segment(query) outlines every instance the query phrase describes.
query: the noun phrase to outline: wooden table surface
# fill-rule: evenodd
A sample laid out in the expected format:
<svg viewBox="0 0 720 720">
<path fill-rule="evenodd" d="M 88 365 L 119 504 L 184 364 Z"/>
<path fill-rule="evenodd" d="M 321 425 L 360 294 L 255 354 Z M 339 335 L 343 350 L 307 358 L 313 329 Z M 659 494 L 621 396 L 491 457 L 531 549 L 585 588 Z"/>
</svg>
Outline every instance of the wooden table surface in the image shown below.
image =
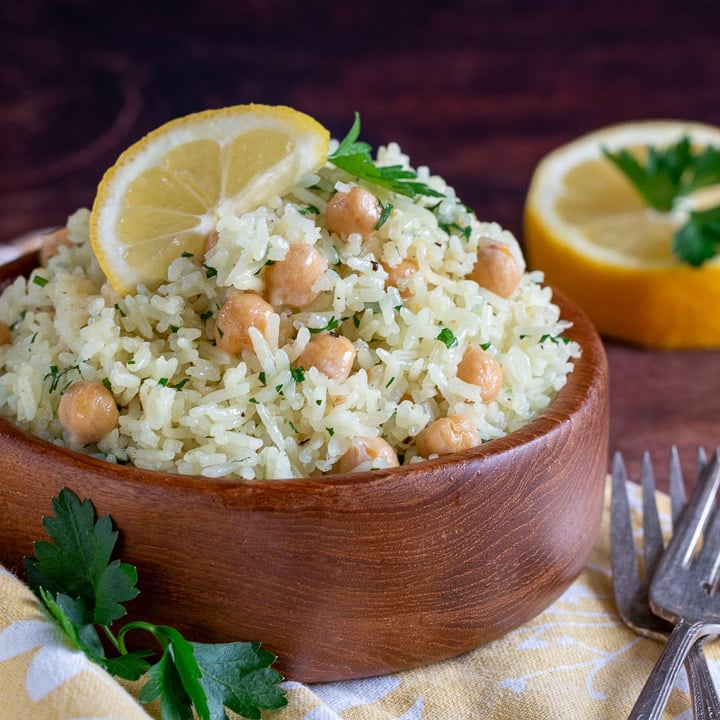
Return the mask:
<svg viewBox="0 0 720 720">
<path fill-rule="evenodd" d="M 529 179 L 538 160 L 551 149 L 583 133 L 617 121 L 670 117 L 720 124 L 720 50 L 717 0 L 567 2 L 563 0 L 394 1 L 353 3 L 280 0 L 147 2 L 138 0 L 110 3 L 87 0 L 27 0 L 3 4 L 0 16 L 0 243 L 38 227 L 62 224 L 74 208 L 91 205 L 98 180 L 123 149 L 151 129 L 175 116 L 211 107 L 250 102 L 291 105 L 318 118 L 337 137 L 346 134 L 356 110 L 362 114 L 363 138 L 374 145 L 395 139 L 414 161 L 444 176 L 481 219 L 496 220 L 522 238 L 522 210 Z M 698 444 L 711 448 L 720 442 L 720 351 L 654 352 L 606 340 L 611 377 L 611 451 L 624 451 L 631 474 L 636 475 L 643 449 L 652 451 L 662 487 L 670 444 L 677 444 L 686 470 L 691 473 Z"/>
</svg>

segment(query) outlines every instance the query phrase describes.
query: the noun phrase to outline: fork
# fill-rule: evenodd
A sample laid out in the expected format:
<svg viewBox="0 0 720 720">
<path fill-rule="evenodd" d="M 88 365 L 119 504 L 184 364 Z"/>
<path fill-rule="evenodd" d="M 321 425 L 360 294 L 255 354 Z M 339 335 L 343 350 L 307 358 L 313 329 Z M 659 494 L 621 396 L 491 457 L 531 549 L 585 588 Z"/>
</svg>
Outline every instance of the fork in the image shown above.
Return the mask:
<svg viewBox="0 0 720 720">
<path fill-rule="evenodd" d="M 720 513 L 712 512 L 720 481 L 720 461 L 717 450 L 700 473 L 695 490 L 678 519 L 673 536 L 658 563 L 650 584 L 649 598 L 652 610 L 675 625 L 630 715 L 628 720 L 659 720 L 670 692 L 673 681 L 693 645 L 706 636 L 720 634 L 720 594 L 715 594 L 715 587 L 720 569 Z M 702 549 L 697 550 L 702 535 Z"/>
<path fill-rule="evenodd" d="M 616 453 L 613 460 L 611 518 L 611 559 L 614 593 L 618 610 L 624 622 L 635 631 L 645 636 L 665 641 L 672 630 L 672 624 L 651 611 L 648 597 L 650 582 L 663 550 L 663 540 L 655 497 L 655 481 L 649 454 L 643 454 L 642 471 L 642 498 L 644 577 L 640 575 L 637 563 L 627 493 L 627 476 L 621 453 Z M 686 659 L 686 665 L 693 706 L 693 716 L 698 720 L 718 720 L 720 716 L 720 703 L 700 643 L 691 646 Z M 670 463 L 670 491 L 672 520 L 674 526 L 685 503 L 685 489 L 677 449 L 672 447 Z M 702 447 L 698 454 L 698 469 L 702 469 L 706 461 Z"/>
</svg>

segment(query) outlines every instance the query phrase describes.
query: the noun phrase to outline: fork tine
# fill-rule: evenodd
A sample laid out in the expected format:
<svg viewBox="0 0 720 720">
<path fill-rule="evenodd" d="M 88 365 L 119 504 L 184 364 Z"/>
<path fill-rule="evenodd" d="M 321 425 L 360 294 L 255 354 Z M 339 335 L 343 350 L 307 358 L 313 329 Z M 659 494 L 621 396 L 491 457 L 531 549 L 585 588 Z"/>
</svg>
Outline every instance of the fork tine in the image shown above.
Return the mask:
<svg viewBox="0 0 720 720">
<path fill-rule="evenodd" d="M 703 469 L 707 462 L 707 457 L 706 452 L 704 447 L 700 446 L 698 449 L 697 458 L 697 464 L 698 476 Z"/>
<path fill-rule="evenodd" d="M 632 593 L 628 591 L 633 585 L 638 573 L 633 532 L 626 486 L 627 480 L 626 470 L 621 453 L 617 451 L 614 455 L 612 477 L 611 527 L 611 560 L 616 602 L 623 617 L 627 616 L 631 599 Z"/>
<path fill-rule="evenodd" d="M 715 583 L 720 566 L 720 512 L 714 510 L 703 539 L 703 545 L 696 559 L 696 567 L 707 588 L 712 590 Z M 717 489 L 720 484 L 720 465 L 718 465 L 718 454 L 717 450 L 709 464 L 705 466 L 703 473 L 707 472 L 707 477 L 703 480 Z"/>
<path fill-rule="evenodd" d="M 678 563 L 687 568 L 694 556 L 698 542 L 705 528 L 712 509 L 720 482 L 720 472 L 718 472 L 718 455 L 717 450 L 711 460 L 704 468 L 698 479 L 697 484 L 689 499 L 680 519 L 679 527 L 666 551 L 663 563 L 667 562 L 668 566 Z"/>
<path fill-rule="evenodd" d="M 684 481 L 678 451 L 676 446 L 672 446 L 671 453 L 669 479 L 669 489 L 671 501 L 671 512 L 673 528 L 675 527 L 686 501 L 686 495 Z"/>
<path fill-rule="evenodd" d="M 643 539 L 645 570 L 645 577 L 651 577 L 654 572 L 663 549 L 663 541 L 661 528 L 655 496 L 655 483 L 652 465 L 649 453 L 643 453 L 642 469 L 642 502 L 643 524 Z"/>
</svg>

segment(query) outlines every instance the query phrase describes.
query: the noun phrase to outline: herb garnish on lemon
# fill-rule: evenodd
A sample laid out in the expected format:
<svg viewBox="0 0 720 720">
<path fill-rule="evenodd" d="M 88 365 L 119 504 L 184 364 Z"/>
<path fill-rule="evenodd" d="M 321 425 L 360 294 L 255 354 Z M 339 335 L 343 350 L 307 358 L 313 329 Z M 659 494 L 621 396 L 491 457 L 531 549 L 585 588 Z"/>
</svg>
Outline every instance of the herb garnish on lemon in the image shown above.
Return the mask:
<svg viewBox="0 0 720 720">
<path fill-rule="evenodd" d="M 720 150 L 712 145 L 696 151 L 692 148 L 689 137 L 684 136 L 681 140 L 665 149 L 658 149 L 653 146 L 646 148 L 647 158 L 644 166 L 634 154 L 623 148 L 616 152 L 605 150 L 605 154 L 629 179 L 649 207 L 661 212 L 687 213 L 687 219 L 674 234 L 672 250 L 680 260 L 698 266 L 717 254 L 720 243 Z M 707 202 L 717 206 L 705 209 Z M 705 197 L 702 192 L 706 189 L 710 190 Z"/>
<path fill-rule="evenodd" d="M 720 258 L 717 254 L 719 234 L 717 220 L 720 202 L 720 176 L 717 165 L 720 129 L 703 124 L 675 121 L 650 121 L 615 125 L 584 136 L 552 152 L 541 160 L 532 178 L 525 206 L 525 247 L 530 267 L 544 271 L 546 282 L 569 296 L 582 307 L 603 335 L 642 345 L 663 348 L 707 348 L 720 346 Z"/>
</svg>

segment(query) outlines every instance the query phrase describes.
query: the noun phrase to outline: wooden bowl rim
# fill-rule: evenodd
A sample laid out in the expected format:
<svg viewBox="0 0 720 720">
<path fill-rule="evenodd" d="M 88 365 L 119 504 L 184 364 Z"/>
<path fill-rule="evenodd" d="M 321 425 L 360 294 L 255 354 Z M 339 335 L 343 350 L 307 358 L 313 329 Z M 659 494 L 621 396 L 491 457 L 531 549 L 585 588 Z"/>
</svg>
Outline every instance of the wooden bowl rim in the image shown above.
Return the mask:
<svg viewBox="0 0 720 720">
<path fill-rule="evenodd" d="M 223 493 L 244 492 L 280 492 L 314 490 L 332 487 L 375 484 L 388 480 L 401 478 L 410 482 L 419 474 L 425 475 L 429 471 L 458 464 L 486 459 L 523 446 L 551 433 L 555 428 L 570 420 L 589 400 L 595 388 L 607 371 L 607 363 L 601 339 L 587 315 L 560 292 L 551 287 L 553 302 L 560 308 L 561 318 L 572 323 L 565 334 L 580 344 L 581 356 L 573 361 L 574 368 L 568 375 L 566 382 L 544 412 L 523 426 L 501 437 L 490 440 L 477 447 L 449 455 L 392 468 L 283 479 L 212 478 L 199 475 L 190 475 L 116 464 L 69 449 L 38 437 L 14 425 L 11 421 L 0 418 L 0 432 L 27 446 L 30 451 L 36 450 L 62 462 L 72 465 L 75 471 L 99 472 L 104 475 L 122 474 L 117 480 L 147 484 L 168 485 L 188 491 L 205 490 Z M 0 267 L 0 289 L 17 276 L 28 270 L 30 260 L 37 254 L 32 251 Z M 580 370 L 584 368 L 588 374 L 587 381 Z"/>
</svg>

